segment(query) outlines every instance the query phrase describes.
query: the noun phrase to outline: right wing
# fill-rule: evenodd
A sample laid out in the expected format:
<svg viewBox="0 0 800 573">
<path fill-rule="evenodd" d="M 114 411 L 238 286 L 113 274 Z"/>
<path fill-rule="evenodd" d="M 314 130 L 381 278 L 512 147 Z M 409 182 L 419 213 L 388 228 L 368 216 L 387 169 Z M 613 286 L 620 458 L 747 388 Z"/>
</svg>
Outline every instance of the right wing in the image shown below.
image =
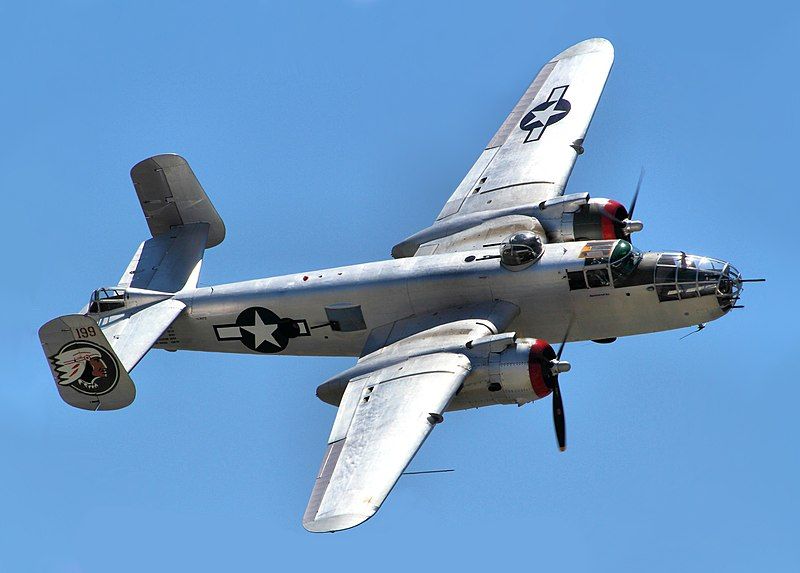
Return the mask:
<svg viewBox="0 0 800 573">
<path fill-rule="evenodd" d="M 446 252 L 451 248 L 460 248 L 459 244 L 447 246 L 432 244 L 418 252 L 421 246 L 435 239 L 446 237 L 499 217 L 528 214 L 531 208 L 546 200 L 562 195 L 578 155 L 582 153 L 584 139 L 613 62 L 614 53 L 612 44 L 601 37 L 581 42 L 560 53 L 544 66 L 440 212 L 434 225 L 410 237 L 393 248 L 392 254 L 395 258 Z"/>
</svg>

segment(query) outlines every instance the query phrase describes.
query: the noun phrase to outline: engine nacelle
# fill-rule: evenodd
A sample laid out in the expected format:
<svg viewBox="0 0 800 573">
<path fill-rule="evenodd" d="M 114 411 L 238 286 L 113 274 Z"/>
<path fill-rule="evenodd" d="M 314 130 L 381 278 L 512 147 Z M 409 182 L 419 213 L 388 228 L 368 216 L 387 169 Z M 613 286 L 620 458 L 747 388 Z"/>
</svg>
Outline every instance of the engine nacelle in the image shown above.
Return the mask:
<svg viewBox="0 0 800 573">
<path fill-rule="evenodd" d="M 628 211 L 622 204 L 612 199 L 600 198 L 586 200 L 548 206 L 545 201 L 534 216 L 540 221 L 546 232 L 550 242 L 562 242 L 586 240 L 621 239 L 630 240 L 630 233 L 641 229 L 641 223 L 628 220 Z"/>
<path fill-rule="evenodd" d="M 447 411 L 477 408 L 498 404 L 514 404 L 521 405 L 547 396 L 551 393 L 560 372 L 567 372 L 570 368 L 569 362 L 557 361 L 556 351 L 545 340 L 539 339 L 522 338 L 517 339 L 498 351 L 491 349 L 489 353 L 471 357 L 473 369 L 465 385 L 448 406 Z M 478 343 L 471 348 L 479 352 Z M 498 338 L 504 335 L 497 335 L 489 338 Z"/>
<path fill-rule="evenodd" d="M 493 353 L 489 355 L 488 376 L 489 380 L 488 389 L 496 402 L 521 404 L 542 398 L 550 394 L 557 374 L 553 370 L 553 362 L 556 358 L 556 354 L 551 345 L 542 339 L 519 339 L 500 353 Z"/>
</svg>

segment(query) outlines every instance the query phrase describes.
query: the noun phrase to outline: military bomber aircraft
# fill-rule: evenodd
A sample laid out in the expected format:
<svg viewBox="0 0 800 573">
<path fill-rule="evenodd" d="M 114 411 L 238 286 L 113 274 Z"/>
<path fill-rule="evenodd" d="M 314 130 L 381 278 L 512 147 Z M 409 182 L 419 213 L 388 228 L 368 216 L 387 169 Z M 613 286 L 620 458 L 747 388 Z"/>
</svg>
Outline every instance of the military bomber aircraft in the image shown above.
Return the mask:
<svg viewBox="0 0 800 573">
<path fill-rule="evenodd" d="M 559 376 L 571 369 L 561 355 L 566 341 L 610 342 L 618 337 L 702 325 L 736 308 L 744 279 L 729 262 L 680 252 L 642 252 L 631 244 L 631 235 L 644 227 L 632 217 L 638 189 L 629 210 L 617 201 L 564 191 L 613 62 L 613 46 L 605 39 L 589 39 L 570 47 L 545 64 L 430 226 L 396 245 L 389 260 L 208 287 L 197 287 L 204 250 L 221 244 L 226 233 L 223 222 L 185 160 L 177 155 L 159 155 L 135 164 L 130 174 L 152 236 L 141 244 L 116 285 L 97 289 L 82 312 L 59 317 L 43 325 L 38 333 L 62 400 L 86 410 L 115 410 L 132 404 L 136 391 L 129 374 L 150 348 L 239 353 L 342 356 L 358 357 L 354 366 L 317 387 L 318 398 L 339 408 L 302 523 L 311 532 L 331 532 L 355 527 L 375 514 L 430 432 L 449 411 L 503 404 L 521 405 L 551 396 L 558 447 L 566 448 L 566 434 Z M 560 342 L 557 352 L 546 340 Z"/>
</svg>

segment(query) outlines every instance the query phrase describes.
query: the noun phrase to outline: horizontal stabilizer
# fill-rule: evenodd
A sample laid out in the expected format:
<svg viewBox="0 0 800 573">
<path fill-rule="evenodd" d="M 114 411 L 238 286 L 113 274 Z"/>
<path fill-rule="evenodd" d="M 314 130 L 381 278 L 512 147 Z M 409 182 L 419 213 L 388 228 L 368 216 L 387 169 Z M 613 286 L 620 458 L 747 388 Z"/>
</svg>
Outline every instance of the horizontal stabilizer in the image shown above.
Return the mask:
<svg viewBox="0 0 800 573">
<path fill-rule="evenodd" d="M 101 328 L 110 341 L 125 370 L 131 371 L 174 320 L 185 308 L 185 304 L 177 300 L 169 299 L 141 309 L 134 309 L 132 313 L 118 315 L 100 319 Z"/>
<path fill-rule="evenodd" d="M 81 315 L 67 315 L 51 320 L 40 328 L 39 337 L 59 392 L 64 401 L 75 407 L 88 410 L 113 410 L 123 408 L 131 404 L 136 396 L 135 387 L 129 375 L 98 325 L 92 318 Z"/>
</svg>

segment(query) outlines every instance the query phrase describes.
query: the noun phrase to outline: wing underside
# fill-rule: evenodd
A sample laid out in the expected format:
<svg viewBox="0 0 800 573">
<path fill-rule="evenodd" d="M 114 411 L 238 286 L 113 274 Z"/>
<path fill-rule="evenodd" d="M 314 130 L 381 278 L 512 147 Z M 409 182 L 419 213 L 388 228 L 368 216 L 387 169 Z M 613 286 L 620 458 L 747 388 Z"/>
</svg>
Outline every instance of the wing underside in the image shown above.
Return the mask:
<svg viewBox="0 0 800 573">
<path fill-rule="evenodd" d="M 458 214 L 497 209 L 522 203 L 536 203 L 562 194 L 584 139 L 613 62 L 613 47 L 605 39 L 591 39 L 580 43 L 559 54 L 544 66 L 490 142 L 436 219 L 440 220 Z"/>
<path fill-rule="evenodd" d="M 362 523 L 377 511 L 413 457 L 462 385 L 472 368 L 472 363 L 464 353 L 469 342 L 499 333 L 509 325 L 518 312 L 517 306 L 502 301 L 453 308 L 408 318 L 373 330 L 357 365 L 326 382 L 318 388 L 317 395 L 326 402 L 339 406 L 323 461 L 303 521 L 304 527 L 310 531 L 327 532 L 350 528 Z"/>
<path fill-rule="evenodd" d="M 436 423 L 470 370 L 470 362 L 464 355 L 451 353 L 437 353 L 412 358 L 352 380 L 345 391 L 328 442 L 328 446 L 303 519 L 303 526 L 311 532 L 331 532 L 354 527 L 374 515 Z"/>
<path fill-rule="evenodd" d="M 546 200 L 563 194 L 577 157 L 582 152 L 586 134 L 612 65 L 614 53 L 611 43 L 604 39 L 596 38 L 578 43 L 556 56 L 543 67 L 447 202 L 432 226 L 396 245 L 392 251 L 394 257 L 430 254 L 429 250 L 417 250 L 425 243 L 486 222 L 496 217 L 515 215 L 530 215 L 531 208 Z M 446 252 L 440 246 L 435 252 Z"/>
</svg>

